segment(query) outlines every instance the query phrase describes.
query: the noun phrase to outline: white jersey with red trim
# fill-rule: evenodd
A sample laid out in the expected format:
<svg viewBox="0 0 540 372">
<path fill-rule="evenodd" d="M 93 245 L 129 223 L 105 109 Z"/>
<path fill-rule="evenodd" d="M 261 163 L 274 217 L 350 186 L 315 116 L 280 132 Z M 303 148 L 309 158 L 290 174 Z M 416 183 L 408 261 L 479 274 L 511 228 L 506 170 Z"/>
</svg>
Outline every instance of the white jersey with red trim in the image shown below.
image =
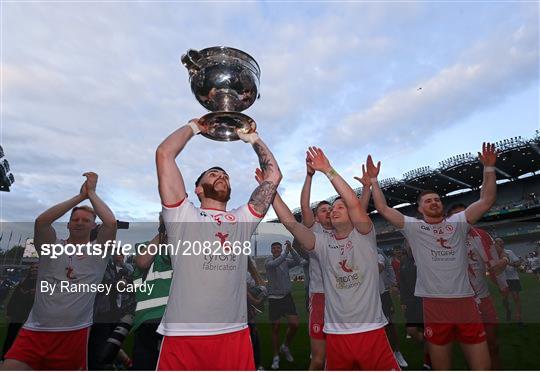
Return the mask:
<svg viewBox="0 0 540 372">
<path fill-rule="evenodd" d="M 36 289 L 33 307 L 23 328 L 38 331 L 72 331 L 92 326 L 94 302 L 96 294 L 95 286 L 102 282 L 109 257 L 103 258 L 99 255 L 73 255 L 61 254 L 56 258 L 46 255 L 40 255 Z M 56 240 L 57 244 L 66 245 L 66 240 Z"/>
<path fill-rule="evenodd" d="M 473 296 L 474 292 L 470 284 L 468 274 L 468 258 L 466 244 L 466 239 L 470 226 L 467 221 L 464 211 L 453 215 L 437 224 L 430 224 L 422 220 L 411 217 L 405 215 L 404 227 L 400 230 L 409 243 L 417 266 L 417 280 L 415 290 L 415 296 L 433 298 L 460 298 Z"/>
<path fill-rule="evenodd" d="M 336 239 L 334 235 L 324 234 L 315 234 L 316 238 L 315 247 L 313 251 L 318 257 L 323 270 L 325 297 L 324 332 L 332 334 L 348 334 L 366 332 L 384 327 L 387 323 L 382 310 L 378 287 L 379 283 L 378 258 L 374 227 L 370 233 L 363 235 L 354 228 L 347 238 Z"/>
<path fill-rule="evenodd" d="M 318 293 L 324 293 L 323 277 L 320 264 L 317 255 L 310 251 L 309 254 L 309 294 Z M 320 223 L 316 222 L 309 228 L 313 233 L 332 235 L 334 230 L 329 230 L 324 228 Z"/>
<path fill-rule="evenodd" d="M 482 299 L 490 296 L 489 288 L 486 279 L 486 273 L 489 268 L 497 263 L 498 256 L 494 242 L 491 236 L 484 230 L 476 228 L 471 228 L 468 234 L 466 242 L 468 250 L 469 270 L 469 279 L 472 287 L 475 293 L 475 297 Z M 493 275 L 497 284 L 502 291 L 507 287 L 506 278 L 504 272 L 495 276 Z"/>
<path fill-rule="evenodd" d="M 247 327 L 246 289 L 248 252 L 247 247 L 251 251 L 250 238 L 263 216 L 257 215 L 247 204 L 229 212 L 210 209 L 197 208 L 185 198 L 178 206 L 173 208 L 163 207 L 162 215 L 167 231 L 169 242 L 174 246 L 171 256 L 173 271 L 170 293 L 165 313 L 157 331 L 166 336 L 209 335 L 234 332 Z M 239 247 L 244 250 L 239 254 L 234 253 L 235 247 Z M 210 247 L 210 251 L 203 252 L 204 247 Z"/>
</svg>

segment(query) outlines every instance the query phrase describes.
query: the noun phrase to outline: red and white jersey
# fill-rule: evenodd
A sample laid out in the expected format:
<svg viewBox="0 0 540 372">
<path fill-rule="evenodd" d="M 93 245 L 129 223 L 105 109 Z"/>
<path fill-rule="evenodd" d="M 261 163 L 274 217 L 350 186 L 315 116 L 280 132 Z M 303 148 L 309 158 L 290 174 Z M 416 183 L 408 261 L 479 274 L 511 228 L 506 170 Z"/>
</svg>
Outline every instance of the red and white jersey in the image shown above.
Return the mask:
<svg viewBox="0 0 540 372">
<path fill-rule="evenodd" d="M 467 234 L 470 228 L 464 212 L 459 212 L 437 224 L 430 224 L 422 220 L 406 216 L 404 226 L 401 231 L 409 243 L 417 266 L 417 280 L 415 290 L 415 296 L 433 298 L 458 298 L 474 296 L 474 292 L 470 284 L 468 274 L 468 260 L 466 244 Z"/>
<path fill-rule="evenodd" d="M 34 304 L 23 328 L 38 331 L 72 331 L 81 329 L 92 325 L 94 303 L 96 292 L 92 287 L 102 282 L 109 257 L 103 258 L 99 255 L 72 255 L 62 254 L 55 258 L 44 255 L 40 255 Z M 66 244 L 66 240 L 56 240 L 57 244 Z"/>
<path fill-rule="evenodd" d="M 249 247 L 250 238 L 263 216 L 256 214 L 247 204 L 229 212 L 211 209 L 197 208 L 185 198 L 177 207 L 171 208 L 163 207 L 162 215 L 165 223 L 170 244 L 174 245 L 174 250 L 170 253 L 173 270 L 172 283 L 165 313 L 157 332 L 167 336 L 210 335 L 228 333 L 238 331 L 247 327 L 246 287 L 248 254 L 234 254 L 232 249 L 225 254 L 226 247 Z M 211 246 L 211 254 L 202 254 L 201 249 L 205 246 Z"/>
<path fill-rule="evenodd" d="M 378 254 L 375 239 L 375 232 L 373 227 L 370 233 L 363 235 L 354 228 L 347 238 L 336 239 L 334 235 L 321 233 L 315 234 L 316 238 L 315 247 L 313 251 L 318 257 L 323 270 L 325 297 L 324 332 L 332 334 L 348 334 L 366 332 L 384 327 L 387 322 L 382 310 L 379 292 Z"/>
<path fill-rule="evenodd" d="M 309 254 L 309 294 L 318 293 L 324 293 L 323 277 L 319 261 L 317 255 L 310 251 Z M 318 234 L 323 234 L 332 235 L 334 230 L 329 230 L 324 228 L 320 223 L 316 222 L 310 227 L 311 231 Z"/>
<path fill-rule="evenodd" d="M 482 299 L 490 296 L 489 288 L 486 279 L 486 271 L 498 261 L 498 256 L 494 242 L 491 236 L 484 230 L 476 228 L 471 228 L 468 234 L 466 242 L 468 250 L 469 271 L 469 279 L 472 287 L 475 293 L 475 297 Z M 495 279 L 498 285 L 501 290 L 507 288 L 506 278 L 503 272 L 495 277 Z"/>
</svg>

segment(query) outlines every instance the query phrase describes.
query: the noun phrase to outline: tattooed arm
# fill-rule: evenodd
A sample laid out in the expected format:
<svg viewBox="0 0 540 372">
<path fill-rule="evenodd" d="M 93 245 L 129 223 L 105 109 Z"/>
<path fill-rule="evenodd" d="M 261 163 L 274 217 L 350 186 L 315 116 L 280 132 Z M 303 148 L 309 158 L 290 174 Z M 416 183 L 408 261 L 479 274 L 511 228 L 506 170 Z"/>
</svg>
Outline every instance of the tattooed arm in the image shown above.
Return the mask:
<svg viewBox="0 0 540 372">
<path fill-rule="evenodd" d="M 246 136 L 254 135 L 255 136 L 244 141 L 252 143 L 254 149 L 259 159 L 259 163 L 264 175 L 262 181 L 252 194 L 248 203 L 251 208 L 257 213 L 264 216 L 272 202 L 278 186 L 282 178 L 282 175 L 278 165 L 273 155 L 266 145 L 254 132 Z"/>
</svg>

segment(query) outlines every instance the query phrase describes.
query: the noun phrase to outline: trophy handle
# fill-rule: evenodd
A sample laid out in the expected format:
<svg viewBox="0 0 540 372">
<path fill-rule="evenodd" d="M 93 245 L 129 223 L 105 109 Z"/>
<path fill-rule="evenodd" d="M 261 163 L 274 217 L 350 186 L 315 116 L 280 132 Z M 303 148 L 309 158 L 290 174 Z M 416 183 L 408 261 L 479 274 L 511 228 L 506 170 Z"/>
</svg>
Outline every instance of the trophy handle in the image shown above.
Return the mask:
<svg viewBox="0 0 540 372">
<path fill-rule="evenodd" d="M 189 70 L 200 71 L 202 67 L 198 65 L 197 62 L 201 57 L 198 51 L 191 49 L 189 49 L 186 54 L 182 55 L 181 59 L 181 63 Z"/>
</svg>

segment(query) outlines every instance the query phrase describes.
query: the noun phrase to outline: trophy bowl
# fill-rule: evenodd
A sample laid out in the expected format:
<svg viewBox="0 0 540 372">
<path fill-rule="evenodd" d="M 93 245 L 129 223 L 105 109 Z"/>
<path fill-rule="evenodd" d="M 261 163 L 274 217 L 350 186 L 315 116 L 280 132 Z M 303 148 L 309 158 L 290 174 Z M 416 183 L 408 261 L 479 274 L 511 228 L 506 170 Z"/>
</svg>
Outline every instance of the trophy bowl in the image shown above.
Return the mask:
<svg viewBox="0 0 540 372">
<path fill-rule="evenodd" d="M 191 88 L 192 92 L 200 104 L 212 112 L 202 117 L 200 123 L 208 130 L 203 134 L 208 138 L 220 141 L 233 141 L 238 139 L 237 130 L 248 133 L 256 129 L 256 125 L 253 119 L 240 112 L 250 107 L 259 96 L 259 87 L 260 69 L 256 61 L 248 54 L 238 49 L 227 47 L 211 47 L 199 51 L 191 49 L 181 57 L 181 61 L 188 70 Z"/>
</svg>

